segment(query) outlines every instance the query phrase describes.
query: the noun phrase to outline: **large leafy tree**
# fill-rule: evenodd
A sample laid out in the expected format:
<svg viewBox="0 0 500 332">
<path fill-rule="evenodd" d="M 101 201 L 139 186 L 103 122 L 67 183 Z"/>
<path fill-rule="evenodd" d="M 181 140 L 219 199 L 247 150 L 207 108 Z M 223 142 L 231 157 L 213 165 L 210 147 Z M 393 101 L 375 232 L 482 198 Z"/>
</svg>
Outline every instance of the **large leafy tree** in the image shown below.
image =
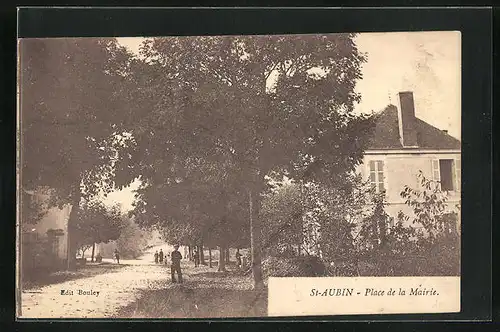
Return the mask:
<svg viewBox="0 0 500 332">
<path fill-rule="evenodd" d="M 175 176 L 174 180 L 166 181 L 160 185 L 143 187 L 138 190 L 139 201 L 134 212 L 137 221 L 146 226 L 156 226 L 160 225 L 163 236 L 171 242 L 194 246 L 208 245 L 210 247 L 219 246 L 222 251 L 229 246 L 241 246 L 246 244 L 248 228 L 247 219 L 245 215 L 245 201 L 240 189 L 242 185 L 234 175 L 229 165 L 215 164 L 202 159 L 196 160 L 190 159 L 181 167 L 180 163 L 176 164 Z"/>
<path fill-rule="evenodd" d="M 133 218 L 129 218 L 126 216 L 122 216 L 122 229 L 119 237 L 116 241 L 116 244 L 121 256 L 126 259 L 129 258 L 135 259 L 142 255 L 144 251 L 152 237 L 151 229 L 145 229 L 141 228 L 134 222 Z"/>
<path fill-rule="evenodd" d="M 263 199 L 260 214 L 260 218 L 266 222 L 263 225 L 263 240 L 262 245 L 264 249 L 269 249 L 273 254 L 277 254 L 280 250 L 289 253 L 299 254 L 303 239 L 302 235 L 303 231 L 303 225 L 302 221 L 304 213 L 301 187 L 295 183 L 278 184 L 271 192 L 267 193 Z"/>
<path fill-rule="evenodd" d="M 100 200 L 91 200 L 89 201 L 83 201 L 78 212 L 76 222 L 74 226 L 76 231 L 74 235 L 74 240 L 77 248 L 80 248 L 84 253 L 87 248 L 92 247 L 91 261 L 94 261 L 95 243 L 107 243 L 113 240 L 117 240 L 120 236 L 126 224 L 122 220 L 121 210 L 118 205 L 110 207 L 105 206 Z"/>
<path fill-rule="evenodd" d="M 356 80 L 361 78 L 360 64 L 366 59 L 357 50 L 352 34 L 331 34 L 327 35 L 253 36 L 221 36 L 166 38 L 153 38 L 143 45 L 142 52 L 147 64 L 144 70 L 151 74 L 140 99 L 141 116 L 133 133 L 137 147 L 136 154 L 129 159 L 124 158 L 121 169 L 126 173 L 135 172 L 143 177 L 145 186 L 157 186 L 175 177 L 172 171 L 178 161 L 196 157 L 217 164 L 230 160 L 235 178 L 244 179 L 245 185 L 240 187 L 248 198 L 248 211 L 252 248 L 252 264 L 255 287 L 262 286 L 259 211 L 263 192 L 266 188 L 266 175 L 273 170 L 283 171 L 299 179 L 333 182 L 355 167 L 362 157 L 364 143 L 360 134 L 369 124 L 365 117 L 353 116 L 353 105 L 361 99 L 354 89 Z"/>
<path fill-rule="evenodd" d="M 283 183 L 278 183 L 272 191 L 265 196 L 261 210 L 261 218 L 267 222 L 263 225 L 265 239 L 264 246 L 273 249 L 275 254 L 297 255 L 301 252 L 318 256 L 328 262 L 354 256 L 354 234 L 355 226 L 361 222 L 370 211 L 367 207 L 371 193 L 371 189 L 368 184 L 363 182 L 360 176 L 355 174 L 345 174 L 342 182 L 337 182 L 333 185 L 311 182 L 305 183 L 288 181 Z"/>
<path fill-rule="evenodd" d="M 51 188 L 52 204 L 57 205 L 71 204 L 72 208 L 69 223 L 70 248 L 68 266 L 74 261 L 77 243 L 72 240 L 81 199 L 95 195 L 102 190 L 109 193 L 113 188 L 113 160 L 116 156 L 116 149 L 124 145 L 122 134 L 124 124 L 130 119 L 127 110 L 129 83 L 130 56 L 114 39 L 104 38 L 66 38 L 62 39 L 25 39 L 20 41 L 20 68 L 21 156 L 22 164 L 21 175 L 23 189 L 30 190 L 45 187 Z"/>
</svg>

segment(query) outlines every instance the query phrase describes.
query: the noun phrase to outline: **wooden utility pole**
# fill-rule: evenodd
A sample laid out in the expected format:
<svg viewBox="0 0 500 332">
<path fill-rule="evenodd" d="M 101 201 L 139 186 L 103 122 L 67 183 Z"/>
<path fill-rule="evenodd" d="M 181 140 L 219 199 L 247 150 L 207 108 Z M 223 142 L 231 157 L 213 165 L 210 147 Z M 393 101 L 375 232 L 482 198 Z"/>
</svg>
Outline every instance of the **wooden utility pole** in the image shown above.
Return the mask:
<svg viewBox="0 0 500 332">
<path fill-rule="evenodd" d="M 254 289 L 261 289 L 263 286 L 262 274 L 261 265 L 261 260 L 260 235 L 260 227 L 258 218 L 254 218 L 253 200 L 252 193 L 252 189 L 249 192 L 249 212 L 250 222 L 251 244 L 252 270 L 254 285 Z"/>
</svg>

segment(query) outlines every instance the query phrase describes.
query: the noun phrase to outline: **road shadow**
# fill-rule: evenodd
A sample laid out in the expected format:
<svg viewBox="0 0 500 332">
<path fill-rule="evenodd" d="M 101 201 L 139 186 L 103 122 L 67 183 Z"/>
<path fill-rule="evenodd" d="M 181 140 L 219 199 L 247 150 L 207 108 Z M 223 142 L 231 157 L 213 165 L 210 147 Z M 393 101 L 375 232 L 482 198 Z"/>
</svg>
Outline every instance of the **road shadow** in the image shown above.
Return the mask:
<svg viewBox="0 0 500 332">
<path fill-rule="evenodd" d="M 118 272 L 123 268 L 131 265 L 125 264 L 119 264 L 103 262 L 104 263 L 90 263 L 80 267 L 75 270 L 69 270 L 53 271 L 40 269 L 31 271 L 28 273 L 23 273 L 22 278 L 22 285 L 23 291 L 60 283 L 67 281 L 92 277 L 100 274 Z"/>
<path fill-rule="evenodd" d="M 206 278 L 210 279 L 219 278 L 226 278 L 231 277 L 240 276 L 244 273 L 243 272 L 236 270 L 229 270 L 225 271 L 216 271 L 204 272 L 196 273 L 195 275 L 200 278 Z"/>
<path fill-rule="evenodd" d="M 217 288 L 194 288 L 181 285 L 176 285 L 168 289 L 156 290 L 149 290 L 143 291 L 139 299 L 133 303 L 123 308 L 119 313 L 117 318 L 216 318 L 263 317 L 267 316 L 267 290 L 258 291 L 250 290 L 236 290 Z"/>
</svg>

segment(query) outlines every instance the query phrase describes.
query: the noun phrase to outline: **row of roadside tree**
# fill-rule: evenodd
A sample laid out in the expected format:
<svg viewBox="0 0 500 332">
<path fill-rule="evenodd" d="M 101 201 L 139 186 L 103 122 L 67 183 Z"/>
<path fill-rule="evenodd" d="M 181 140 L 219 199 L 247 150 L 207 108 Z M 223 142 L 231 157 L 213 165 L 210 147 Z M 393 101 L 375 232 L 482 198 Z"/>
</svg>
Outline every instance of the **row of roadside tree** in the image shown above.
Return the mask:
<svg viewBox="0 0 500 332">
<path fill-rule="evenodd" d="M 54 206 L 73 205 L 69 221 L 71 251 L 75 253 L 79 245 L 74 237 L 78 232 L 78 215 L 93 198 L 125 187 L 139 180 L 134 208 L 130 215 L 139 226 L 159 228 L 170 243 L 186 243 L 219 248 L 222 253 L 229 247 L 250 247 L 254 285 L 257 289 L 263 285 L 261 264 L 266 242 L 266 228 L 272 219 L 268 210 L 294 215 L 279 197 L 266 201 L 273 187 L 271 179 L 280 180 L 285 176 L 299 183 L 299 206 L 313 195 L 320 197 L 323 189 L 336 195 L 337 212 L 322 227 L 322 232 L 344 232 L 342 221 L 353 201 L 340 199 L 354 195 L 352 174 L 361 161 L 373 121 L 373 116 L 354 114 L 354 105 L 362 98 L 355 90 L 356 83 L 362 76 L 360 67 L 367 57 L 358 51 L 352 33 L 305 36 L 215 36 L 152 38 L 142 43 L 140 56 L 132 54 L 112 38 L 49 39 L 23 40 L 20 44 L 22 186 L 28 189 L 46 186 L 52 189 Z M 306 184 L 315 184 L 318 193 L 305 193 Z M 322 245 L 342 247 L 343 243 Z M 303 239 L 290 238 L 295 244 Z"/>
</svg>

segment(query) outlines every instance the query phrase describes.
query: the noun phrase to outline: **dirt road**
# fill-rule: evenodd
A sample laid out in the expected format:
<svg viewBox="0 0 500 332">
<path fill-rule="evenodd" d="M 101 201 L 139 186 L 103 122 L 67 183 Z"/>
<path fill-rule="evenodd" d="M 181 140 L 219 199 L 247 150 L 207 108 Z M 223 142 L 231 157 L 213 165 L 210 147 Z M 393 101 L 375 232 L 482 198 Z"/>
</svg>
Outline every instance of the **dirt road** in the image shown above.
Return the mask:
<svg viewBox="0 0 500 332">
<path fill-rule="evenodd" d="M 72 280 L 35 289 L 24 291 L 22 295 L 22 318 L 110 318 L 115 316 L 119 309 L 136 301 L 141 291 L 148 290 L 158 290 L 170 287 L 168 269 L 152 263 L 152 254 L 159 248 L 153 247 L 144 256 L 137 260 L 123 260 L 119 263 L 127 265 L 117 271 L 102 274 L 87 278 Z M 170 248 L 163 246 L 164 251 L 169 252 Z"/>
</svg>

